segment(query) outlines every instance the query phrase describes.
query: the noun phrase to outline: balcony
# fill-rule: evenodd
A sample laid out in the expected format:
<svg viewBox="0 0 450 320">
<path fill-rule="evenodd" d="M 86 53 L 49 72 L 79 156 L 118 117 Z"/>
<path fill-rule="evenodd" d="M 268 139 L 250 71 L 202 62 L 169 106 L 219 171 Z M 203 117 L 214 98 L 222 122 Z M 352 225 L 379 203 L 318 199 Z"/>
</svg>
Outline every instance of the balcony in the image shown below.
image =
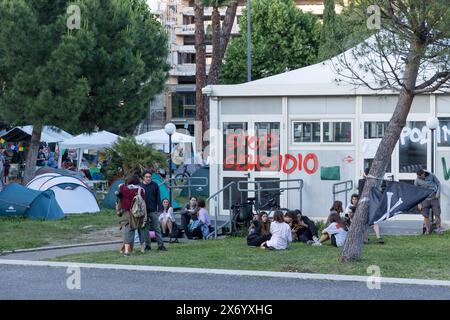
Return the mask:
<svg viewBox="0 0 450 320">
<path fill-rule="evenodd" d="M 186 7 L 182 9 L 182 14 L 188 16 L 193 16 L 195 15 L 194 8 L 192 7 Z M 212 8 L 208 7 L 210 8 L 205 8 L 204 12 L 204 16 L 211 16 L 212 14 Z M 237 9 L 236 15 L 241 17 L 244 7 L 239 6 Z M 220 8 L 219 11 L 221 16 L 225 16 L 226 10 L 226 8 Z"/>
<path fill-rule="evenodd" d="M 178 35 L 195 35 L 195 24 L 189 24 L 187 25 L 179 25 L 175 26 L 175 34 Z"/>
<path fill-rule="evenodd" d="M 179 25 L 175 26 L 174 31 L 174 33 L 178 36 L 194 36 L 195 34 L 195 24 L 188 24 L 186 25 Z M 239 35 L 240 31 L 239 25 L 236 22 L 233 26 L 231 33 L 233 35 Z M 207 27 L 206 23 L 205 22 L 205 31 Z"/>
<path fill-rule="evenodd" d="M 178 45 L 180 46 L 176 46 L 176 51 L 182 53 L 195 53 L 195 46 L 193 45 Z M 206 53 L 212 53 L 212 45 L 207 45 L 206 48 Z"/>
<path fill-rule="evenodd" d="M 196 65 L 194 64 L 184 64 L 182 65 L 178 65 L 174 66 L 172 70 L 169 71 L 170 76 L 195 76 L 196 72 Z M 208 74 L 210 67 L 210 65 L 207 65 L 206 67 L 206 71 Z"/>
</svg>

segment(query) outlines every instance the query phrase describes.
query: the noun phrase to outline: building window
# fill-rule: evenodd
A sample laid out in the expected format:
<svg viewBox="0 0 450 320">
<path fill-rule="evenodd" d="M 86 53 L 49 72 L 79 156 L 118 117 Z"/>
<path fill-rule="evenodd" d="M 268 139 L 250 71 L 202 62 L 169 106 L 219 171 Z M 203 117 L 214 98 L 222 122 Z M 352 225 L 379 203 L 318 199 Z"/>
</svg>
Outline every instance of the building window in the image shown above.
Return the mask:
<svg viewBox="0 0 450 320">
<path fill-rule="evenodd" d="M 248 128 L 246 122 L 235 122 L 231 123 L 223 123 L 223 169 L 227 171 L 246 171 L 248 161 L 247 156 L 248 158 Z"/>
<path fill-rule="evenodd" d="M 399 173 L 416 173 L 420 169 L 427 169 L 427 143 L 421 143 L 423 142 L 419 137 L 420 132 L 424 132 L 426 127 L 425 122 L 421 121 L 411 121 L 407 122 L 406 126 L 403 130 L 402 137 L 400 140 L 399 155 Z M 411 129 L 411 134 L 406 134 L 410 131 Z"/>
<path fill-rule="evenodd" d="M 351 122 L 323 122 L 323 143 L 352 143 L 352 129 Z"/>
<path fill-rule="evenodd" d="M 385 132 L 389 123 L 390 122 L 364 122 L 364 139 L 374 139 L 383 138 Z"/>
<path fill-rule="evenodd" d="M 257 164 L 255 167 L 255 171 L 278 171 L 279 164 L 280 148 L 280 122 L 256 122 L 255 125 L 255 133 L 257 138 L 257 142 L 252 144 L 256 150 Z"/>
<path fill-rule="evenodd" d="M 450 147 L 450 118 L 446 117 L 448 118 L 439 118 L 439 121 L 440 125 L 439 130 L 436 130 L 436 138 L 438 146 L 443 147 Z"/>
<path fill-rule="evenodd" d="M 180 53 L 179 51 L 178 56 L 178 64 L 195 64 L 196 58 L 195 53 Z"/>
<path fill-rule="evenodd" d="M 196 92 L 186 92 L 184 93 L 174 93 L 172 96 L 172 118 L 195 118 L 196 112 L 195 114 L 196 108 Z"/>
<path fill-rule="evenodd" d="M 320 127 L 320 122 L 294 122 L 294 131 L 293 135 L 294 139 L 294 143 L 312 143 L 310 142 L 320 143 L 321 138 Z"/>
<path fill-rule="evenodd" d="M 352 122 L 350 121 L 341 122 L 321 121 L 295 121 L 293 124 L 293 143 L 352 143 Z"/>
</svg>

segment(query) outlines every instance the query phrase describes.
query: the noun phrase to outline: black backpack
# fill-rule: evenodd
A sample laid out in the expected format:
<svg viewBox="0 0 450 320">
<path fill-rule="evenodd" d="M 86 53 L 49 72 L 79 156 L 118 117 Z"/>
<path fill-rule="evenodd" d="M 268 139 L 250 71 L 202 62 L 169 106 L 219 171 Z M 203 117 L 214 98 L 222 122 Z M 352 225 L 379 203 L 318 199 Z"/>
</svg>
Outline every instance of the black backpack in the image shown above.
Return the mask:
<svg viewBox="0 0 450 320">
<path fill-rule="evenodd" d="M 168 236 L 172 239 L 177 239 L 182 237 L 182 231 L 179 227 L 175 222 L 173 222 L 172 227 L 172 233 Z"/>
</svg>

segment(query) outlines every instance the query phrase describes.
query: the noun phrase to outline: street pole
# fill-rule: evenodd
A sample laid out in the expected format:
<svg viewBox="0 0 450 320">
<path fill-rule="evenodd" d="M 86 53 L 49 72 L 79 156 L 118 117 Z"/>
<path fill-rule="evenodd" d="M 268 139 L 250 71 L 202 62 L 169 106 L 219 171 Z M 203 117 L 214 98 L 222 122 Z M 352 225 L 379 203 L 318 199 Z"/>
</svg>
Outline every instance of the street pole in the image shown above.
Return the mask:
<svg viewBox="0 0 450 320">
<path fill-rule="evenodd" d="M 247 34 L 248 32 L 247 41 L 247 81 L 250 82 L 251 80 L 251 16 L 250 12 L 251 6 L 251 0 L 247 0 L 247 17 L 248 21 L 247 26 Z"/>
<path fill-rule="evenodd" d="M 432 133 L 431 138 L 431 146 L 432 150 L 431 155 L 431 172 L 434 176 L 435 166 L 435 129 L 432 129 L 431 132 Z"/>
<path fill-rule="evenodd" d="M 173 135 L 169 134 L 169 206 L 172 207 L 172 136 Z"/>
<path fill-rule="evenodd" d="M 432 133 L 431 140 L 432 144 L 431 161 L 431 171 L 434 176 L 435 172 L 435 133 L 435 129 L 432 129 L 431 132 Z M 433 229 L 435 217 L 434 209 L 432 209 L 431 219 L 430 224 L 430 234 Z"/>
</svg>

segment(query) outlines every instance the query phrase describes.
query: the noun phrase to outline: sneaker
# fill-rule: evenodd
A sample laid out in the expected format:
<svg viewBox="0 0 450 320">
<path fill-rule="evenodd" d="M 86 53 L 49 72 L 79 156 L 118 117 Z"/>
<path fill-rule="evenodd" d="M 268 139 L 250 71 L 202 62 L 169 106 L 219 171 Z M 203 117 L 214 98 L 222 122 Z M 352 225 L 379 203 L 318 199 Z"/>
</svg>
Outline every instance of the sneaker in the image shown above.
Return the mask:
<svg viewBox="0 0 450 320">
<path fill-rule="evenodd" d="M 166 251 L 168 250 L 164 247 L 166 246 L 159 246 L 158 249 L 160 251 Z"/>
<path fill-rule="evenodd" d="M 124 253 L 123 255 L 124 257 L 128 257 L 131 255 L 128 253 Z"/>
<path fill-rule="evenodd" d="M 305 243 L 308 245 L 313 245 L 315 242 L 316 241 L 310 240 L 309 240 Z"/>
<path fill-rule="evenodd" d="M 379 240 L 377 240 L 379 244 L 383 244 L 386 242 L 381 238 L 381 237 L 377 239 Z"/>
<path fill-rule="evenodd" d="M 443 234 L 445 230 L 444 228 L 440 227 L 436 229 L 436 232 L 439 234 Z"/>
<path fill-rule="evenodd" d="M 311 245 L 314 246 L 322 246 L 322 243 L 318 242 L 315 242 Z"/>
</svg>

